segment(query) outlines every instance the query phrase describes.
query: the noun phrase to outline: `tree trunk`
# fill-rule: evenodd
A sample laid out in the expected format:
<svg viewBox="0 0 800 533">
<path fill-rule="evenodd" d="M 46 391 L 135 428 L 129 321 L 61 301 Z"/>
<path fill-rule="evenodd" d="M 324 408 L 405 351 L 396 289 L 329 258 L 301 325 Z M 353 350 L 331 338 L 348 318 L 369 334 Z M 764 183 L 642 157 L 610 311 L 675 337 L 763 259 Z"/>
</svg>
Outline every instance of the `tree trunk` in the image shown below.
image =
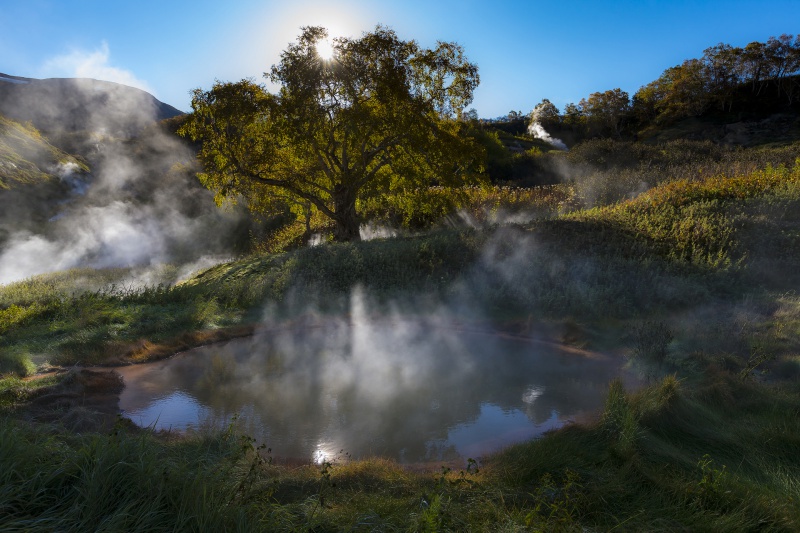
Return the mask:
<svg viewBox="0 0 800 533">
<path fill-rule="evenodd" d="M 341 186 L 337 186 L 334 191 L 333 197 L 334 203 L 335 223 L 334 240 L 338 242 L 351 242 L 360 240 L 360 229 L 359 218 L 356 212 L 356 196 L 355 192 L 346 187 Z"/>
</svg>

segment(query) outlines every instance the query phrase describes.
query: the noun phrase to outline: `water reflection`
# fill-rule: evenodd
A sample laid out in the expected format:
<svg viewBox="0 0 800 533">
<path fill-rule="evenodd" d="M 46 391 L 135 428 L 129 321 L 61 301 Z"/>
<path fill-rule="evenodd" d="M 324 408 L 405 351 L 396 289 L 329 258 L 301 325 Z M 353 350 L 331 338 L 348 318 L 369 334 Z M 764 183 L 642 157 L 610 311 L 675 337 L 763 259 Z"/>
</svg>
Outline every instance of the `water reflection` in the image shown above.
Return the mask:
<svg viewBox="0 0 800 533">
<path fill-rule="evenodd" d="M 120 369 L 127 385 L 120 399 L 121 409 L 139 425 L 161 428 L 224 427 L 235 413 L 239 415 L 238 428 L 271 448 L 274 456 L 325 461 L 345 452 L 354 457 L 381 455 L 408 462 L 477 457 L 513 443 L 530 439 L 602 404 L 607 385 L 620 371 L 618 360 L 568 353 L 546 343 L 485 333 L 461 331 L 448 325 L 410 320 L 351 320 L 347 321 L 285 324 L 251 338 L 193 350 L 165 361 Z"/>
</svg>

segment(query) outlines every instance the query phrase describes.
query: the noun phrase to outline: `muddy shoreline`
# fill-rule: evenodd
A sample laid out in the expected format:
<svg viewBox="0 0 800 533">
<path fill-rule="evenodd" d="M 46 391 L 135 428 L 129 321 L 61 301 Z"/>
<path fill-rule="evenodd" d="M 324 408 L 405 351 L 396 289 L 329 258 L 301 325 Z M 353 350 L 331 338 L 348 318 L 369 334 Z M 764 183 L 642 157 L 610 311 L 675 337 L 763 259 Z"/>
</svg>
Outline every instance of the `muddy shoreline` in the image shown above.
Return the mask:
<svg viewBox="0 0 800 533">
<path fill-rule="evenodd" d="M 53 424 L 76 433 L 111 431 L 116 425 L 134 428 L 134 423 L 120 416 L 119 403 L 119 395 L 125 386 L 121 375 L 113 370 L 82 368 L 75 368 L 55 371 L 55 375 L 63 375 L 59 382 L 53 385 L 35 389 L 28 398 L 11 412 L 12 417 L 35 423 Z"/>
</svg>

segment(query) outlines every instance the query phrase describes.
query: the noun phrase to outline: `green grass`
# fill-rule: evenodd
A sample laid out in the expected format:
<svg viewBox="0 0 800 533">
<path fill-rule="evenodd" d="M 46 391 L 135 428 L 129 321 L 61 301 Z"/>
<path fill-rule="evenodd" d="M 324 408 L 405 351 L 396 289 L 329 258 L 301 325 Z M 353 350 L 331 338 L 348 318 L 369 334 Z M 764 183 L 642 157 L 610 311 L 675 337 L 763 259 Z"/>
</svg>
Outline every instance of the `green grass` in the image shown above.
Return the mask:
<svg viewBox="0 0 800 533">
<path fill-rule="evenodd" d="M 76 269 L 68 271 L 42 275 L 0 287 L 0 374 L 23 361 L 29 371 L 31 363 L 72 364 L 76 362 L 91 364 L 104 361 L 134 347 L 144 339 L 156 342 L 178 336 L 187 331 L 215 326 L 219 317 L 211 300 L 199 297 L 190 291 L 179 292 L 166 285 L 136 287 L 125 283 L 139 272 L 132 269 L 107 269 L 103 270 Z M 175 267 L 163 266 L 156 275 L 166 279 L 174 277 Z"/>
<path fill-rule="evenodd" d="M 0 427 L 1 482 L 0 505 L 4 529 L 32 531 L 72 530 L 76 531 L 213 530 L 251 530 L 257 519 L 240 496 L 243 453 L 235 439 L 221 437 L 213 439 L 196 439 L 173 445 L 162 445 L 148 435 L 135 436 L 119 432 L 114 435 L 68 435 L 34 431 L 14 422 L 5 421 Z"/>
<path fill-rule="evenodd" d="M 7 409 L 29 400 L 44 389 L 60 382 L 61 376 L 54 374 L 31 380 L 25 380 L 19 377 L 19 374 L 13 372 L 0 375 L 0 410 Z"/>
<path fill-rule="evenodd" d="M 619 382 L 610 384 L 606 405 L 597 421 L 568 427 L 497 454 L 475 469 L 414 473 L 382 459 L 294 467 L 276 466 L 247 439 L 228 434 L 167 439 L 120 425 L 112 435 L 70 433 L 52 426 L 26 425 L 8 418 L 0 423 L 0 512 L 14 530 L 225 529 L 277 531 L 421 531 L 752 530 L 791 531 L 800 529 L 800 331 L 800 272 L 800 164 L 668 180 L 646 193 L 605 206 L 576 211 L 564 187 L 551 194 L 497 188 L 468 191 L 464 206 L 484 229 L 441 228 L 414 236 L 304 248 L 276 254 L 258 254 L 214 267 L 177 286 L 121 287 L 126 271 L 77 271 L 38 277 L 0 289 L 0 407 L 11 416 L 44 385 L 20 379 L 31 370 L 31 362 L 102 362 L 126 353 L 132 360 L 158 343 L 167 348 L 212 340 L 213 334 L 260 321 L 266 308 L 281 316 L 313 309 L 336 314 L 348 312 L 350 295 L 357 288 L 377 303 L 408 306 L 421 314 L 448 305 L 457 318 L 491 320 L 510 328 L 533 320 L 561 326 L 582 345 L 630 354 L 649 384 L 640 391 L 626 391 Z M 539 214 L 523 224 L 491 227 L 491 211 L 531 209 Z M 435 209 L 418 215 L 423 227 L 443 212 L 446 191 L 419 191 Z M 391 197 L 380 207 L 387 220 L 402 218 L 406 206 Z M 665 161 L 677 156 L 675 146 L 663 149 Z M 767 155 L 748 152 L 749 163 Z"/>
<path fill-rule="evenodd" d="M 379 197 L 371 197 L 358 202 L 357 207 L 360 216 L 374 226 L 387 228 L 404 235 L 430 231 L 431 227 L 463 226 L 486 227 L 515 218 L 525 220 L 551 217 L 569 208 L 574 195 L 574 189 L 568 185 L 552 185 L 528 188 L 504 186 L 492 186 L 457 188 L 440 186 L 407 190 L 392 191 Z M 261 253 L 276 253 L 294 249 L 304 245 L 303 239 L 307 238 L 305 220 L 298 219 L 277 228 L 262 241 L 253 245 Z M 312 233 L 330 235 L 333 227 L 331 221 L 318 211 L 314 211 L 309 218 L 309 227 Z"/>
<path fill-rule="evenodd" d="M 62 300 L 88 292 L 96 292 L 114 285 L 121 285 L 135 274 L 135 270 L 126 268 L 104 269 L 77 268 L 68 270 L 35 276 L 21 281 L 0 286 L 0 308 L 6 308 L 12 305 L 27 306 L 37 303 L 46 304 L 56 300 Z M 168 277 L 170 272 L 169 267 L 164 267 L 165 273 L 164 277 Z"/>
<path fill-rule="evenodd" d="M 421 473 L 408 471 L 390 461 L 379 459 L 297 467 L 276 466 L 266 450 L 229 431 L 215 436 L 197 435 L 166 441 L 146 432 L 131 432 L 120 427 L 109 435 L 78 435 L 52 430 L 44 431 L 6 419 L 0 426 L 0 503 L 6 528 L 33 531 L 58 530 L 147 530 L 202 529 L 265 531 L 417 530 L 422 531 L 549 530 L 752 530 L 792 531 L 800 527 L 800 468 L 794 459 L 800 442 L 800 403 L 797 385 L 778 388 L 743 382 L 715 373 L 691 386 L 670 377 L 638 392 L 631 394 L 612 384 L 605 413 L 597 423 L 564 428 L 535 441 L 514 446 L 479 465 Z"/>
<path fill-rule="evenodd" d="M 436 295 L 439 300 L 458 299 L 459 291 L 468 290 L 474 308 L 496 320 L 539 319 L 597 321 L 609 316 L 624 321 L 649 313 L 683 312 L 706 301 L 734 301 L 754 291 L 786 291 L 797 285 L 800 275 L 793 266 L 800 257 L 797 239 L 800 217 L 800 166 L 770 168 L 743 176 L 717 176 L 701 181 L 683 180 L 662 185 L 632 200 L 609 206 L 536 219 L 527 225 L 484 230 L 443 229 L 418 236 L 303 248 L 280 254 L 257 255 L 214 267 L 175 287 L 128 288 L 112 284 L 124 278 L 125 271 L 76 271 L 39 277 L 0 288 L 0 340 L 5 368 L 22 368 L 19 363 L 27 357 L 38 363 L 102 362 L 120 353 L 130 353 L 140 342 L 165 343 L 181 337 L 185 332 L 238 326 L 258 321 L 266 305 L 288 314 L 313 305 L 336 313 L 347 308 L 350 293 L 357 285 L 379 301 L 412 300 L 419 295 Z M 499 206 L 498 190 L 476 193 L 472 210 L 485 213 L 488 205 Z M 530 198 L 508 188 L 506 198 Z M 553 196 L 537 196 L 551 203 Z"/>
<path fill-rule="evenodd" d="M 492 464 L 504 480 L 516 486 L 534 488 L 537 480 L 569 471 L 576 472 L 582 488 L 582 503 L 576 507 L 581 523 L 605 530 L 617 527 L 627 530 L 671 530 L 683 528 L 705 530 L 796 530 L 800 517 L 798 507 L 800 470 L 791 458 L 798 446 L 798 390 L 796 385 L 777 389 L 742 383 L 725 376 L 717 375 L 689 388 L 671 378 L 632 395 L 612 389 L 602 421 L 597 426 L 569 428 L 545 439 L 514 447 L 500 454 Z"/>
</svg>

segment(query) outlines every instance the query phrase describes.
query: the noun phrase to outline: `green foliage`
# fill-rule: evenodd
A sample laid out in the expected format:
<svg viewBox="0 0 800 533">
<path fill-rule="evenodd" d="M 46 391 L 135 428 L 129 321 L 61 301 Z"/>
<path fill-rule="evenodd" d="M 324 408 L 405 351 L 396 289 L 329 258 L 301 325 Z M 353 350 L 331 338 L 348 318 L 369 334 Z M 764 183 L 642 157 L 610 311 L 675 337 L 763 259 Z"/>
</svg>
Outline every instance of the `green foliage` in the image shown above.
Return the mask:
<svg viewBox="0 0 800 533">
<path fill-rule="evenodd" d="M 695 499 L 693 503 L 702 508 L 711 507 L 721 498 L 723 498 L 731 492 L 724 490 L 728 481 L 728 473 L 724 464 L 721 469 L 714 467 L 714 462 L 709 454 L 705 454 L 698 462 L 697 465 L 701 473 L 701 478 L 697 484 Z"/>
<path fill-rule="evenodd" d="M 242 195 L 260 212 L 286 203 L 302 216 L 318 210 L 334 222 L 336 241 L 358 240 L 360 219 L 356 209 L 357 201 L 394 191 L 425 186 L 432 181 L 453 185 L 477 180 L 482 153 L 466 135 L 467 123 L 457 120 L 478 85 L 477 67 L 466 60 L 460 45 L 440 42 L 435 49 L 420 48 L 415 41 L 401 41 L 394 32 L 381 26 L 359 38 L 336 38 L 334 59 L 324 61 L 317 52 L 317 44 L 328 35 L 326 29 L 310 26 L 281 54 L 281 62 L 273 67 L 269 79 L 281 87 L 276 95 L 250 81 L 217 84 L 209 91 L 195 90 L 192 103 L 193 112 L 179 132 L 202 143 L 199 156 L 206 170 L 199 176 L 204 185 L 217 193 L 218 200 Z"/>
<path fill-rule="evenodd" d="M 0 315 L 5 333 L 0 340 L 2 349 L 42 364 L 44 356 L 59 362 L 98 362 L 132 350 L 145 338 L 150 342 L 171 342 L 189 331 L 206 328 L 223 328 L 254 320 L 265 301 L 290 306 L 298 286 L 313 292 L 315 303 L 324 307 L 345 298 L 356 285 L 381 298 L 418 293 L 447 294 L 458 280 L 466 282 L 476 300 L 494 316 L 580 317 L 594 320 L 601 316 L 632 317 L 658 310 L 678 310 L 715 298 L 727 298 L 748 285 L 785 286 L 792 281 L 793 251 L 794 206 L 799 202 L 797 168 L 776 167 L 742 176 L 667 183 L 627 202 L 603 208 L 558 215 L 571 204 L 570 188 L 466 188 L 454 195 L 447 187 L 412 190 L 409 198 L 400 194 L 360 205 L 375 220 L 423 228 L 457 207 L 468 221 L 489 225 L 519 213 L 533 224 L 513 231 L 498 229 L 496 233 L 441 231 L 410 238 L 305 248 L 284 255 L 256 256 L 216 267 L 183 285 L 131 289 L 112 284 L 125 278 L 127 271 L 77 271 L 39 277 L 0 288 Z M 786 263 L 788 278 L 759 275 L 777 258 Z M 783 220 L 777 228 L 765 230 L 766 212 Z M 498 272 L 512 270 L 514 284 Z M 775 353 L 774 347 L 758 353 Z"/>
<path fill-rule="evenodd" d="M 645 321 L 637 326 L 634 332 L 634 343 L 632 356 L 634 360 L 643 364 L 648 367 L 647 372 L 651 376 L 662 369 L 668 355 L 668 348 L 674 337 L 672 330 L 666 323 L 658 321 Z"/>
<path fill-rule="evenodd" d="M 567 530 L 800 530 L 799 420 L 800 300 L 797 296 L 800 224 L 800 164 L 795 146 L 734 151 L 708 142 L 632 143 L 602 139 L 579 144 L 568 153 L 554 153 L 509 132 L 479 130 L 474 122 L 455 120 L 478 78 L 454 44 L 425 51 L 381 28 L 359 40 L 338 40 L 339 63 L 322 63 L 313 49 L 325 32 L 311 27 L 287 50 L 272 75 L 284 84 L 277 95 L 247 80 L 195 93 L 199 108 L 182 129 L 192 135 L 205 130 L 206 183 L 221 200 L 243 194 L 251 210 L 287 217 L 259 254 L 212 268 L 178 286 L 125 287 L 128 271 L 76 271 L 36 277 L 0 289 L 0 407 L 30 419 L 29 404 L 52 380 L 23 380 L 45 356 L 55 362 L 106 362 L 159 342 L 187 347 L 198 330 L 241 326 L 261 319 L 265 305 L 279 314 L 305 305 L 340 313 L 357 287 L 382 302 L 463 301 L 465 292 L 481 316 L 527 332 L 523 320 L 558 324 L 576 320 L 598 334 L 586 343 L 632 344 L 635 357 L 659 368 L 668 357 L 676 374 L 627 392 L 619 380 L 612 382 L 599 421 L 571 425 L 486 459 L 479 473 L 473 460 L 459 474 L 444 466 L 439 476 L 418 475 L 382 460 L 279 469 L 250 438 L 227 433 L 213 437 L 192 435 L 167 440 L 118 426 L 110 435 L 61 433 L 53 427 L 0 419 L 0 514 L 5 528 L 24 530 Z M 736 102 L 729 80 L 737 50 L 721 45 L 707 50 L 703 59 L 676 67 L 635 95 L 633 108 L 640 121 L 664 122 L 713 106 L 729 110 Z M 384 125 L 389 133 L 408 132 L 409 137 L 359 170 L 376 178 L 353 194 L 354 220 L 382 223 L 418 236 L 286 250 L 304 244 L 312 232 L 338 231 L 326 210 L 337 211 L 336 183 L 313 156 L 342 159 L 361 143 L 380 148 Z M 560 125 L 620 136 L 629 117 L 625 93 L 608 91 L 565 109 Z M 457 180 L 473 172 L 483 156 L 482 145 L 491 177 L 563 171 L 570 185 L 537 188 L 465 187 Z M 409 71 L 423 96 L 426 88 L 452 88 L 445 98 L 432 94 L 415 109 L 397 87 Z M 232 377 L 231 363 L 216 356 L 202 379 L 209 388 Z M 767 50 L 793 49 L 784 37 L 744 49 L 754 69 Z M 516 225 L 481 231 L 427 230 L 448 225 L 492 226 L 509 214 Z M 331 81 L 337 92 L 323 99 L 302 89 L 306 81 Z M 371 74 L 389 67 L 373 60 L 378 49 L 399 60 L 384 83 Z M 377 100 L 357 100 L 348 83 L 376 92 Z M 36 140 L 38 132 L 12 123 L 12 134 Z M 430 149 L 431 162 L 410 149 L 421 145 Z M 39 179 L 28 166 L 16 181 Z M 282 180 L 283 189 L 263 189 L 270 180 Z"/>
<path fill-rule="evenodd" d="M 800 36 L 784 34 L 777 37 L 771 37 L 765 42 L 752 42 L 743 48 L 723 43 L 707 48 L 700 58 L 689 59 L 667 69 L 655 80 L 641 87 L 631 99 L 623 90 L 616 89 L 593 93 L 576 104 L 567 104 L 561 116 L 546 99 L 536 107 L 553 128 L 578 134 L 578 138 L 606 137 L 619 138 L 623 136 L 638 137 L 637 132 L 641 133 L 666 126 L 687 118 L 712 115 L 724 116 L 729 123 L 742 120 L 742 113 L 759 113 L 765 115 L 784 112 L 796 106 L 800 93 L 797 89 L 800 72 Z"/>
<path fill-rule="evenodd" d="M 579 105 L 591 135 L 601 134 L 605 136 L 621 137 L 623 123 L 629 114 L 630 108 L 630 99 L 628 93 L 618 88 L 608 91 L 592 93 L 588 99 L 582 99 Z"/>
<path fill-rule="evenodd" d="M 486 459 L 480 470 L 418 475 L 383 460 L 283 469 L 272 465 L 248 439 L 226 436 L 163 441 L 146 434 L 62 435 L 52 429 L 0 420 L 0 505 L 14 528 L 35 530 L 102 528 L 296 530 L 654 530 L 658 529 L 793 530 L 800 528 L 797 455 L 800 431 L 797 380 L 773 386 L 738 376 L 763 353 L 776 354 L 775 364 L 796 365 L 800 313 L 792 276 L 767 280 L 757 262 L 783 258 L 790 274 L 796 263 L 799 190 L 796 166 L 663 184 L 634 199 L 603 208 L 563 214 L 571 199 L 569 188 L 531 189 L 479 188 L 462 190 L 461 208 L 490 223 L 492 211 L 539 208 L 546 214 L 527 225 L 484 231 L 434 231 L 415 237 L 309 247 L 282 254 L 254 256 L 216 266 L 175 287 L 126 288 L 112 272 L 80 272 L 43 276 L 0 288 L 0 309 L 6 325 L 0 341 L 1 354 L 50 354 L 66 362 L 103 360 L 138 342 L 174 339 L 198 328 L 225 327 L 259 320 L 267 304 L 278 314 L 290 310 L 296 298 L 325 311 L 340 312 L 356 286 L 380 301 L 435 295 L 450 296 L 460 286 L 469 287 L 471 300 L 493 319 L 562 321 L 566 318 L 632 343 L 640 355 L 660 362 L 667 353 L 681 377 L 673 375 L 634 391 L 612 382 L 599 422 L 574 424 Z M 417 216 L 422 228 L 441 214 L 449 190 L 441 188 L 414 190 L 416 201 L 406 205 L 401 197 L 361 204 L 363 210 L 394 220 Z M 15 374 L 0 379 L 0 404 L 9 408 L 38 394 Z M 230 365 L 220 359 L 203 379 L 210 385 L 231 375 Z M 443 206 L 415 216 L 414 203 Z M 717 305 L 706 315 L 692 309 L 711 300 Z M 791 372 L 764 360 L 759 368 L 774 368 L 793 380 Z M 605 147 L 613 157 L 620 145 L 595 145 L 600 158 Z M 662 158 L 672 160 L 679 148 L 666 146 Z"/>
<path fill-rule="evenodd" d="M 196 302 L 194 306 L 194 311 L 192 317 L 197 327 L 201 328 L 206 327 L 213 326 L 220 314 L 220 309 L 216 298 L 211 297 L 209 298 L 197 298 Z"/>
<path fill-rule="evenodd" d="M 121 273 L 99 272 L 94 278 L 83 270 L 65 274 L 41 276 L 0 288 L 0 298 L 30 303 L 24 306 L 13 303 L 0 311 L 0 315 L 9 323 L 4 335 L 0 336 L 0 347 L 9 353 L 24 354 L 32 353 L 45 354 L 52 363 L 72 363 L 80 361 L 86 364 L 102 362 L 116 358 L 141 340 L 143 334 L 153 341 L 159 341 L 175 337 L 191 329 L 226 323 L 231 318 L 219 316 L 219 311 L 213 298 L 198 298 L 190 291 L 180 291 L 165 285 L 138 288 L 124 287 L 112 284 L 101 289 L 87 290 L 111 278 L 117 279 Z M 38 357 L 37 363 L 46 362 L 42 357 Z"/>
<path fill-rule="evenodd" d="M 22 377 L 31 375 L 36 371 L 36 367 L 31 360 L 28 354 L 17 352 L 5 351 L 0 354 L 0 376 L 7 374 L 11 374 Z"/>
<path fill-rule="evenodd" d="M 412 231 L 418 231 L 433 227 L 460 213 L 468 215 L 471 220 L 479 224 L 491 225 L 499 215 L 510 215 L 520 212 L 529 213 L 532 218 L 553 216 L 563 209 L 570 199 L 572 192 L 569 187 L 553 186 L 527 188 L 502 186 L 490 187 L 432 187 L 405 191 L 400 194 L 387 195 L 363 203 L 363 211 L 370 220 L 396 228 L 401 228 Z"/>
<path fill-rule="evenodd" d="M 21 325 L 45 310 L 45 307 L 38 303 L 34 303 L 30 305 L 23 307 L 13 304 L 5 309 L 0 309 L 0 335 L 13 327 Z"/>
<path fill-rule="evenodd" d="M 574 425 L 490 457 L 478 472 L 472 460 L 458 473 L 444 466 L 439 473 L 410 471 L 383 459 L 287 467 L 275 466 L 268 449 L 230 429 L 216 436 L 188 435 L 180 439 L 161 439 L 147 432 L 129 432 L 121 424 L 109 434 L 64 434 L 51 427 L 0 419 L 0 500 L 5 526 L 32 531 L 111 528 L 160 530 L 221 528 L 254 531 L 383 529 L 433 531 L 500 530 L 566 531 L 599 530 L 654 530 L 668 524 L 671 529 L 794 530 L 800 525 L 797 487 L 800 470 L 793 460 L 799 441 L 797 388 L 778 388 L 742 383 L 733 377 L 707 376 L 698 384 L 686 390 L 671 377 L 629 395 L 613 384 L 606 413 L 597 424 Z M 620 440 L 630 415 L 636 419 L 635 445 L 621 456 Z M 625 414 L 615 431 L 612 413 Z"/>
<path fill-rule="evenodd" d="M 785 34 L 778 38 L 770 37 L 766 43 L 756 42 L 749 43 L 744 49 L 723 43 L 707 48 L 701 59 L 690 59 L 677 66 L 669 68 L 655 81 L 640 89 L 635 98 L 637 111 L 646 119 L 663 122 L 700 114 L 714 106 L 723 111 L 732 112 L 737 99 L 737 89 L 744 88 L 755 97 L 765 96 L 765 87 L 773 86 L 779 94 L 784 93 L 789 105 L 798 99 L 793 87 L 797 82 L 789 77 L 800 69 L 800 40 Z"/>
<path fill-rule="evenodd" d="M 546 217 L 575 209 L 579 206 L 606 205 L 630 198 L 650 188 L 681 179 L 697 182 L 711 176 L 747 176 L 760 171 L 769 165 L 778 168 L 782 163 L 791 168 L 796 157 L 796 147 L 738 150 L 721 147 L 710 142 L 674 141 L 659 145 L 598 139 L 578 144 L 568 153 L 557 151 L 537 153 L 519 152 L 510 157 L 514 181 L 547 181 L 558 175 L 565 175 L 570 185 L 529 187 L 424 187 L 402 190 L 358 201 L 357 208 L 363 220 L 395 230 L 420 231 L 439 224 L 457 222 L 455 215 L 468 213 L 470 219 L 480 224 L 507 219 L 518 213 L 534 218 Z M 299 219 L 268 234 L 264 240 L 255 245 L 256 250 L 273 253 L 304 245 L 312 234 L 321 234 L 326 241 L 334 228 L 322 213 L 312 212 L 305 222 Z"/>
<path fill-rule="evenodd" d="M 557 484 L 550 473 L 545 473 L 539 481 L 535 492 L 532 496 L 535 502 L 533 508 L 525 517 L 525 526 L 536 532 L 559 531 L 582 531 L 579 514 L 582 506 L 583 490 L 578 473 L 568 469 L 564 472 L 564 481 Z"/>
<path fill-rule="evenodd" d="M 553 483 L 559 473 L 569 470 L 577 474 L 577 483 L 572 485 L 571 512 L 563 512 L 571 529 L 655 530 L 669 524 L 669 528 L 745 530 L 755 528 L 794 530 L 800 519 L 796 504 L 799 495 L 794 485 L 800 477 L 800 471 L 790 458 L 797 443 L 795 412 L 798 407 L 796 389 L 775 389 L 768 386 L 742 386 L 734 376 L 705 376 L 696 393 L 677 386 L 673 376 L 628 396 L 613 383 L 608 405 L 598 426 L 566 429 L 537 441 L 516 446 L 500 454 L 491 463 L 492 472 L 523 491 L 540 485 L 546 488 L 540 509 L 564 492 L 570 480 Z M 635 444 L 622 455 L 620 438 L 627 418 L 636 420 Z M 541 500 L 533 497 L 531 505 Z"/>
<path fill-rule="evenodd" d="M 667 69 L 658 79 L 643 87 L 634 95 L 633 106 L 634 112 L 642 123 L 654 122 L 663 123 L 686 117 L 697 116 L 707 110 L 710 103 L 710 96 L 707 90 L 702 63 L 698 60 L 694 59 L 685 61 L 680 65 Z"/>
<path fill-rule="evenodd" d="M 111 286 L 122 288 L 128 279 L 137 275 L 137 271 L 133 269 L 118 268 L 102 269 L 77 268 L 68 270 L 39 275 L 20 281 L 0 286 L 0 308 L 6 308 L 13 305 L 28 307 L 34 304 L 45 305 L 87 292 L 96 292 Z M 164 279 L 174 279 L 177 269 L 168 265 L 163 265 L 160 269 L 150 272 L 155 280 Z"/>
<path fill-rule="evenodd" d="M 567 166 L 566 179 L 574 184 L 577 198 L 586 206 L 608 205 L 637 196 L 648 189 L 674 181 L 685 180 L 691 182 L 698 182 L 717 176 L 747 176 L 761 171 L 770 166 L 776 168 L 782 165 L 791 168 L 797 156 L 798 145 L 746 149 L 725 147 L 708 141 L 673 140 L 659 144 L 649 144 L 608 139 L 595 139 L 575 145 L 567 154 L 546 154 L 543 158 L 549 166 Z"/>
<path fill-rule="evenodd" d="M 570 202 L 574 194 L 570 186 L 554 185 L 528 188 L 503 186 L 463 187 L 427 187 L 401 191 L 359 201 L 357 207 L 363 218 L 370 221 L 375 226 L 403 234 L 411 232 L 415 233 L 440 227 L 454 225 L 491 226 L 519 214 L 523 220 L 550 217 L 570 208 Z M 268 235 L 262 242 L 255 243 L 254 248 L 260 253 L 275 253 L 287 251 L 305 245 L 312 234 L 320 235 L 323 241 L 330 241 L 333 229 L 331 222 L 318 211 L 310 217 L 308 227 L 300 220 L 282 227 Z"/>
<path fill-rule="evenodd" d="M 616 379 L 610 383 L 608 395 L 602 417 L 602 429 L 607 433 L 613 444 L 612 448 L 621 458 L 630 458 L 635 451 L 636 442 L 640 432 L 638 424 L 637 416 L 620 380 Z"/>
<path fill-rule="evenodd" d="M 536 105 L 531 114 L 531 123 L 538 123 L 547 129 L 556 126 L 560 123 L 561 119 L 558 109 L 551 101 L 545 98 L 540 103 Z"/>
<path fill-rule="evenodd" d="M 783 167 L 765 169 L 748 175 L 732 177 L 716 176 L 702 180 L 678 180 L 653 189 L 632 200 L 614 206 L 577 213 L 568 217 L 584 221 L 595 221 L 604 226 L 610 226 L 634 236 L 656 253 L 674 260 L 717 268 L 725 268 L 735 265 L 746 257 L 737 240 L 737 226 L 735 209 L 739 202 L 783 193 L 787 188 L 796 191 L 800 180 L 800 164 L 790 169 Z"/>
<path fill-rule="evenodd" d="M 485 151 L 486 157 L 486 172 L 493 183 L 501 182 L 511 179 L 513 174 L 513 168 L 512 155 L 500 138 L 500 134 L 496 131 L 487 130 L 482 128 L 476 128 L 470 133 Z"/>
<path fill-rule="evenodd" d="M 25 402 L 30 400 L 47 388 L 55 385 L 61 380 L 62 376 L 55 374 L 34 379 L 23 379 L 18 372 L 13 372 L 5 375 L 0 371 L 0 411 L 6 411 Z"/>
<path fill-rule="evenodd" d="M 247 503 L 254 495 L 257 488 L 240 490 L 240 482 L 247 472 L 247 457 L 233 438 L 198 439 L 171 445 L 160 444 L 148 435 L 136 436 L 117 431 L 112 435 L 65 436 L 35 431 L 9 421 L 3 421 L 0 430 L 0 506 L 3 510 L 3 524 L 5 528 L 33 531 L 62 530 L 223 530 L 240 529 L 251 530 L 268 518 L 248 507 Z"/>
</svg>

